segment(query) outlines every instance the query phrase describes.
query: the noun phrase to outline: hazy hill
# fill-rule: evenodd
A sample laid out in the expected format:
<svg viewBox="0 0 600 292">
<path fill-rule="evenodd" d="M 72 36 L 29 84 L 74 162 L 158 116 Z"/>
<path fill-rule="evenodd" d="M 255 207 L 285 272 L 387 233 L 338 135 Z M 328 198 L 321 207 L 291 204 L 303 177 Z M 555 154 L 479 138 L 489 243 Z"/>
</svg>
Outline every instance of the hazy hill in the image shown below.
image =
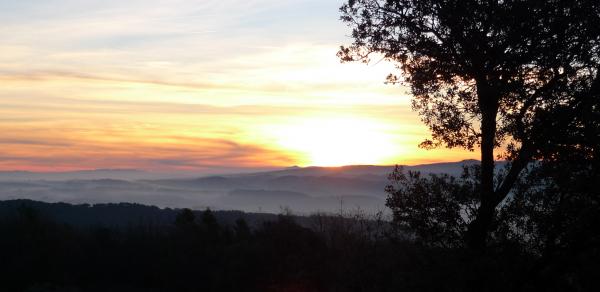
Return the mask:
<svg viewBox="0 0 600 292">
<path fill-rule="evenodd" d="M 113 203 L 128 202 L 176 208 L 185 207 L 201 209 L 207 207 L 224 210 L 242 210 L 252 212 L 267 212 L 276 213 L 286 206 L 299 213 L 308 213 L 316 211 L 338 211 L 341 207 L 347 209 L 361 208 L 370 211 L 384 210 L 385 194 L 384 189 L 388 182 L 387 175 L 393 170 L 393 166 L 358 165 L 338 167 L 296 167 L 273 171 L 188 178 L 148 178 L 148 173 L 135 170 L 105 170 L 59 173 L 0 172 L 0 200 L 15 199 L 29 199 L 48 202 L 89 203 Z M 453 175 L 460 175 L 463 166 L 478 163 L 475 159 L 451 163 L 442 163 L 405 166 L 406 170 L 420 171 L 424 173 L 447 173 Z"/>
<path fill-rule="evenodd" d="M 294 175 L 295 176 L 323 176 L 346 177 L 362 177 L 377 176 L 375 177 L 387 176 L 396 166 L 358 165 L 349 165 L 351 166 L 331 167 L 307 167 L 303 168 L 299 167 L 294 167 L 282 170 L 260 173 L 245 174 L 245 176 L 265 175 L 280 176 Z M 454 175 L 459 175 L 462 170 L 462 165 L 472 165 L 480 162 L 477 160 L 465 160 L 458 162 L 437 163 L 429 164 L 424 164 L 409 166 L 403 166 L 406 170 L 419 171 L 425 173 L 448 173 Z"/>
</svg>

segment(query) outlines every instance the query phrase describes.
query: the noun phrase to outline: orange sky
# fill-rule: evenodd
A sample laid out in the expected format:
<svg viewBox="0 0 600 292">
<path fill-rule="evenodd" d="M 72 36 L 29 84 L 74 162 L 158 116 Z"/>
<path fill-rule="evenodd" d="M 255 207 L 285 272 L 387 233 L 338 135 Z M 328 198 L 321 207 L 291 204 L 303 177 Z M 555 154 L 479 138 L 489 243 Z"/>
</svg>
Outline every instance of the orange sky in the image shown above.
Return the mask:
<svg viewBox="0 0 600 292">
<path fill-rule="evenodd" d="M 410 98 L 405 88 L 383 84 L 385 76 L 396 68 L 384 62 L 369 64 L 341 64 L 335 55 L 338 46 L 349 42 L 347 30 L 338 19 L 338 1 L 188 1 L 88 1 L 50 0 L 36 5 L 23 3 L 0 3 L 0 17 L 6 18 L 0 31 L 0 126 L 0 170 L 23 170 L 52 171 L 103 168 L 133 168 L 160 171 L 183 170 L 210 172 L 225 168 L 360 164 L 412 164 L 477 158 L 476 153 L 459 150 L 422 151 L 416 145 L 428 136 L 427 129 L 410 109 Z"/>
</svg>

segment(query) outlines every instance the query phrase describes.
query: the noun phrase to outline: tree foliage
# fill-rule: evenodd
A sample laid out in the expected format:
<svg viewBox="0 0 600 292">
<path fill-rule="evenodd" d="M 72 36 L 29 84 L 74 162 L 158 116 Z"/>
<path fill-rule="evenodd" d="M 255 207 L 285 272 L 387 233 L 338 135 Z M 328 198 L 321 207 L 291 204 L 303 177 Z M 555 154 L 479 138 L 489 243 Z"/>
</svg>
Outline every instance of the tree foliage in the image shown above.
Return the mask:
<svg viewBox="0 0 600 292">
<path fill-rule="evenodd" d="M 401 71 L 401 76 L 389 75 L 388 82 L 399 82 L 410 86 L 413 96 L 413 106 L 431 130 L 432 138 L 422 143 L 423 147 L 460 147 L 481 152 L 481 167 L 478 209 L 468 228 L 466 239 L 472 247 L 483 247 L 493 229 L 499 205 L 506 200 L 522 172 L 530 161 L 550 159 L 566 147 L 589 157 L 599 155 L 593 148 L 594 138 L 582 138 L 597 134 L 598 122 L 598 100 L 600 96 L 600 2 L 593 0 L 556 1 L 514 0 L 350 0 L 341 8 L 342 18 L 352 29 L 353 44 L 340 48 L 339 55 L 343 61 L 368 61 L 374 55 L 396 63 Z M 501 156 L 511 162 L 510 167 L 503 173 L 495 172 L 494 163 L 496 149 L 501 149 Z"/>
<path fill-rule="evenodd" d="M 425 176 L 418 172 L 410 171 L 405 173 L 401 167 L 397 167 L 389 177 L 392 184 L 386 187 L 386 191 L 389 195 L 385 204 L 391 206 L 395 222 L 400 229 L 416 237 L 423 243 L 434 246 L 449 247 L 458 247 L 462 246 L 464 235 L 477 210 L 479 182 L 476 177 L 479 171 L 478 166 L 470 167 L 465 167 L 462 176 L 458 178 L 445 174 L 432 174 Z"/>
</svg>

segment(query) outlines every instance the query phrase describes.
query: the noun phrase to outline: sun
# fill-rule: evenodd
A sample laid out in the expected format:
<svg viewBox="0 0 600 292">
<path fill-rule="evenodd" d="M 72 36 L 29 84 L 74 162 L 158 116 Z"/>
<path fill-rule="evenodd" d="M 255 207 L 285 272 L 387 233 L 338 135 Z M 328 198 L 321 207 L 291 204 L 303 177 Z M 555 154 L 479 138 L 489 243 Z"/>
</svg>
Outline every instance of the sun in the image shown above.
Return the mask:
<svg viewBox="0 0 600 292">
<path fill-rule="evenodd" d="M 305 161 L 301 164 L 320 166 L 334 166 L 368 164 L 385 164 L 398 154 L 399 150 L 392 134 L 388 133 L 388 125 L 371 119 L 348 117 L 327 118 L 319 117 L 312 117 L 277 126 L 270 127 L 269 132 L 274 138 L 278 147 L 288 151 L 299 153 Z"/>
</svg>

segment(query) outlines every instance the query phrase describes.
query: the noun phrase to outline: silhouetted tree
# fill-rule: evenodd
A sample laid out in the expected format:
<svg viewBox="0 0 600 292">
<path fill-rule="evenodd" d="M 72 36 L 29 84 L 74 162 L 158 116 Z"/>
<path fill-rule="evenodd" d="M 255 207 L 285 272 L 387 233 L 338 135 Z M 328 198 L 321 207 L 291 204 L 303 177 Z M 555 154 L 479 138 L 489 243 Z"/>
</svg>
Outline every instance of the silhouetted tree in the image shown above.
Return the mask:
<svg viewBox="0 0 600 292">
<path fill-rule="evenodd" d="M 418 172 L 410 171 L 406 174 L 401 167 L 397 167 L 389 177 L 392 184 L 386 187 L 386 191 L 389 195 L 386 201 L 387 205 L 392 207 L 393 215 L 396 223 L 403 231 L 408 232 L 410 236 L 415 236 L 426 245 L 446 247 L 457 247 L 462 246 L 464 237 L 469 223 L 475 215 L 478 203 L 477 195 L 479 188 L 479 166 L 474 166 L 470 168 L 465 167 L 462 176 L 458 178 L 445 174 L 432 174 L 425 176 Z"/>
<path fill-rule="evenodd" d="M 578 125 L 553 137 L 562 143 L 550 143 L 544 148 L 550 155 L 539 161 L 518 180 L 511 196 L 509 196 L 499 214 L 500 218 L 495 238 L 517 243 L 537 255 L 538 259 L 528 272 L 528 277 L 523 279 L 525 285 L 532 285 L 532 278 L 554 279 L 550 285 L 543 280 L 533 284 L 538 288 L 548 284 L 548 290 L 557 289 L 551 285 L 562 284 L 561 290 L 571 290 L 576 285 L 581 291 L 590 291 L 599 285 L 600 274 L 598 264 L 600 259 L 600 190 L 597 185 L 600 180 L 600 132 L 599 121 L 600 103 L 596 99 L 596 105 L 584 110 L 585 121 L 575 116 L 572 125 Z"/>
<path fill-rule="evenodd" d="M 222 238 L 219 238 L 223 235 L 222 232 L 223 231 L 219 225 L 216 218 L 211 210 L 208 208 L 202 213 L 201 222 L 204 229 L 206 233 L 206 240 L 211 243 L 215 244 Z"/>
<path fill-rule="evenodd" d="M 236 238 L 240 240 L 244 240 L 248 239 L 251 235 L 251 231 L 246 221 L 242 218 L 239 218 L 235 221 L 234 230 Z"/>
<path fill-rule="evenodd" d="M 175 219 L 175 224 L 177 227 L 184 228 L 195 225 L 195 215 L 193 211 L 187 208 L 182 210 L 177 215 Z"/>
<path fill-rule="evenodd" d="M 468 245 L 476 249 L 483 248 L 498 219 L 497 208 L 509 195 L 520 175 L 530 161 L 548 158 L 557 151 L 551 147 L 567 140 L 572 149 L 581 150 L 577 141 L 583 134 L 585 126 L 574 121 L 583 121 L 599 98 L 600 82 L 598 74 L 600 67 L 600 1 L 594 0 L 554 1 L 408 0 L 350 0 L 341 7 L 342 18 L 352 29 L 353 45 L 342 47 L 338 54 L 343 61 L 369 61 L 372 55 L 395 62 L 403 73 L 401 77 L 390 75 L 387 80 L 393 83 L 400 82 L 409 85 L 414 96 L 412 105 L 432 131 L 432 139 L 422 143 L 422 147 L 461 147 L 472 150 L 481 148 L 481 168 L 477 210 L 468 225 L 465 237 Z M 502 156 L 511 163 L 504 173 L 495 173 L 494 150 L 502 145 L 507 145 Z M 394 204 L 400 201 L 392 200 L 389 206 L 393 209 L 406 207 Z M 574 129 L 582 134 L 558 136 Z M 595 121 L 590 127 L 599 127 Z"/>
<path fill-rule="evenodd" d="M 212 229 L 216 229 L 218 226 L 217 220 L 212 211 L 208 208 L 202 213 L 202 222 L 207 228 Z"/>
</svg>

